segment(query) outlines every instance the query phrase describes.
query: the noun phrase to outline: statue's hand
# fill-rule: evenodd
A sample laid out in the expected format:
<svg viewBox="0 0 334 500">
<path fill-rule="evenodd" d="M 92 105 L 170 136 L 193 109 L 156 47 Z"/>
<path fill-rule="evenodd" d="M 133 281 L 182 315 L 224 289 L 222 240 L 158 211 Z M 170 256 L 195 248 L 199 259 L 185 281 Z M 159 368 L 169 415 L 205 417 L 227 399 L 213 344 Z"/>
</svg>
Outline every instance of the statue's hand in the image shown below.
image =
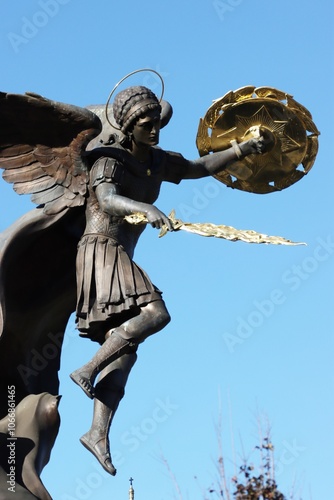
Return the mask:
<svg viewBox="0 0 334 500">
<path fill-rule="evenodd" d="M 266 149 L 266 144 L 265 139 L 262 135 L 258 138 L 253 138 L 243 142 L 239 143 L 239 146 L 243 155 L 247 156 L 251 154 L 262 154 Z"/>
<path fill-rule="evenodd" d="M 152 225 L 151 226 L 160 230 L 165 224 L 168 229 L 168 230 L 173 231 L 173 225 L 171 220 L 162 212 L 156 207 L 153 205 L 148 205 L 148 207 L 146 211 L 146 216 L 148 223 Z"/>
<path fill-rule="evenodd" d="M 255 137 L 243 142 L 239 143 L 239 147 L 243 155 L 246 156 L 252 154 L 261 154 L 265 152 L 270 150 L 274 143 L 274 139 L 272 134 L 268 132 L 261 131 L 261 135 L 259 137 Z"/>
</svg>

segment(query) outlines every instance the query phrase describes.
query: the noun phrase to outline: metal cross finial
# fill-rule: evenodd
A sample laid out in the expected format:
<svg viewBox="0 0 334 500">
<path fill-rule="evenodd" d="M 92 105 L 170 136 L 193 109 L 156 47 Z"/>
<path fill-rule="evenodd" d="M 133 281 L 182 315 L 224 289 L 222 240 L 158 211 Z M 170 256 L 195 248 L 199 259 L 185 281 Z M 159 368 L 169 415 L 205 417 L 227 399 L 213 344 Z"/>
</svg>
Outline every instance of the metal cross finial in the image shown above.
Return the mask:
<svg viewBox="0 0 334 500">
<path fill-rule="evenodd" d="M 129 495 L 129 500 L 134 500 L 134 490 L 132 485 L 133 481 L 133 479 L 131 476 L 129 480 L 130 484 Z"/>
</svg>

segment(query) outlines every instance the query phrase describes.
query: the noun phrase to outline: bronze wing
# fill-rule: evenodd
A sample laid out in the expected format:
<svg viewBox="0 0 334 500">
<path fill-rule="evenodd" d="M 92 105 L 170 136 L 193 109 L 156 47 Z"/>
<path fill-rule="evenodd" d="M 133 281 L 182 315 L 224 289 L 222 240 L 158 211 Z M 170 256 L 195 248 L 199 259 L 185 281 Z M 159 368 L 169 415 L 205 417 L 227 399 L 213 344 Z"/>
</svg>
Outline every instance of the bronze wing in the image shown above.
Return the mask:
<svg viewBox="0 0 334 500">
<path fill-rule="evenodd" d="M 38 205 L 42 205 L 46 214 L 56 214 L 67 208 L 83 205 L 87 191 L 88 175 L 88 167 L 85 158 L 85 150 L 88 143 L 102 131 L 101 121 L 94 113 L 87 109 L 50 100 L 34 93 L 14 94 L 0 92 L 0 168 L 4 168 L 3 177 L 7 182 L 14 184 L 14 190 L 19 194 L 30 194 L 32 202 Z"/>
</svg>

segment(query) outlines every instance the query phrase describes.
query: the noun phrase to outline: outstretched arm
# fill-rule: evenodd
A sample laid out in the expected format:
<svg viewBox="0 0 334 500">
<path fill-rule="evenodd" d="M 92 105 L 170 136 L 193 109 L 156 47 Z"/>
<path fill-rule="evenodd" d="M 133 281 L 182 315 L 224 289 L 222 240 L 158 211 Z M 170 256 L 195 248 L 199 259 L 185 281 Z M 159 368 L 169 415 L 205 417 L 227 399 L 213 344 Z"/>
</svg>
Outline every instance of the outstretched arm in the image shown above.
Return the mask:
<svg viewBox="0 0 334 500">
<path fill-rule="evenodd" d="M 260 138 L 253 138 L 238 144 L 234 143 L 234 145 L 223 151 L 212 153 L 190 162 L 190 167 L 185 177 L 187 179 L 195 179 L 216 174 L 223 170 L 236 161 L 250 154 L 260 154 L 265 151 L 266 143 L 265 139 L 261 136 Z"/>
</svg>

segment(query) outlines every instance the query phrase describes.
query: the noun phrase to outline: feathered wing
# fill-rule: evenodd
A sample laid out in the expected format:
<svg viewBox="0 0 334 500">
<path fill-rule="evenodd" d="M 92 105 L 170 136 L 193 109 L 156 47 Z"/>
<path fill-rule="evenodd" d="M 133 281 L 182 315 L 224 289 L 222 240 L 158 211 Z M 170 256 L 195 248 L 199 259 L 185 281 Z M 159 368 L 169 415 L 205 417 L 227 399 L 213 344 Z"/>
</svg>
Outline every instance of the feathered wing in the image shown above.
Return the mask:
<svg viewBox="0 0 334 500">
<path fill-rule="evenodd" d="M 14 190 L 19 194 L 30 194 L 33 202 L 44 207 L 44 212 L 48 214 L 56 214 L 69 207 L 79 206 L 84 204 L 87 191 L 88 177 L 88 169 L 85 157 L 85 150 L 88 143 L 102 131 L 102 125 L 100 120 L 94 113 L 87 109 L 50 100 L 37 94 L 27 93 L 22 95 L 16 94 L 0 93 L 0 168 L 4 169 L 3 178 L 14 185 Z"/>
</svg>

